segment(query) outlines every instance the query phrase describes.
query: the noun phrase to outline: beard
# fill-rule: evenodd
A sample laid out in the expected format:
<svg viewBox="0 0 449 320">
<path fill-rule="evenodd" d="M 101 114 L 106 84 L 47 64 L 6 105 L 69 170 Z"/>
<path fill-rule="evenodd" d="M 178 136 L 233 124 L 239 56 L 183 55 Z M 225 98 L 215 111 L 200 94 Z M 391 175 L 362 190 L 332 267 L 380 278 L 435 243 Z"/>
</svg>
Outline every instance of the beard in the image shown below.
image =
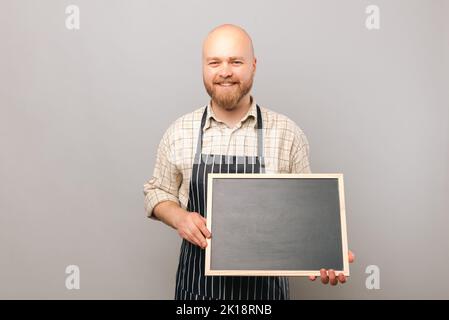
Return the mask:
<svg viewBox="0 0 449 320">
<path fill-rule="evenodd" d="M 235 108 L 242 99 L 245 96 L 249 93 L 252 87 L 253 83 L 253 74 L 250 79 L 246 82 L 242 82 L 232 79 L 214 80 L 212 84 L 208 83 L 203 79 L 204 84 L 207 92 L 211 98 L 214 103 L 223 108 L 227 110 L 231 110 Z M 222 87 L 218 84 L 222 83 L 234 83 L 234 85 L 227 87 Z"/>
</svg>

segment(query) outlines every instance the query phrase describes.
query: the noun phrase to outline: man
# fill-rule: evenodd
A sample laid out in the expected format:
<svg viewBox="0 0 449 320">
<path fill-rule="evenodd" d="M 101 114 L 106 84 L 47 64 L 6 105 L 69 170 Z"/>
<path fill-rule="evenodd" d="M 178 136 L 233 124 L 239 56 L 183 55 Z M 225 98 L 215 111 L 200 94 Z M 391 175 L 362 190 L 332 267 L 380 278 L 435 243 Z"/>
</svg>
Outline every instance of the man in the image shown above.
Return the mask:
<svg viewBox="0 0 449 320">
<path fill-rule="evenodd" d="M 270 172 L 275 173 L 310 173 L 308 141 L 301 129 L 292 121 L 285 116 L 258 106 L 250 93 L 256 68 L 256 60 L 251 39 L 242 28 L 232 25 L 223 25 L 216 28 L 209 33 L 203 44 L 203 81 L 211 100 L 208 105 L 178 119 L 166 131 L 159 145 L 153 177 L 144 185 L 145 205 L 149 217 L 160 220 L 175 229 L 183 239 L 176 278 L 175 299 L 289 299 L 289 287 L 287 277 L 236 277 L 204 276 L 204 249 L 211 234 L 207 228 L 205 216 L 206 206 L 207 174 L 211 172 L 254 173 Z M 321 274 L 322 283 L 335 285 L 347 281 L 343 274 L 337 275 L 332 271 L 322 269 Z M 350 253 L 350 263 L 354 259 Z"/>
</svg>

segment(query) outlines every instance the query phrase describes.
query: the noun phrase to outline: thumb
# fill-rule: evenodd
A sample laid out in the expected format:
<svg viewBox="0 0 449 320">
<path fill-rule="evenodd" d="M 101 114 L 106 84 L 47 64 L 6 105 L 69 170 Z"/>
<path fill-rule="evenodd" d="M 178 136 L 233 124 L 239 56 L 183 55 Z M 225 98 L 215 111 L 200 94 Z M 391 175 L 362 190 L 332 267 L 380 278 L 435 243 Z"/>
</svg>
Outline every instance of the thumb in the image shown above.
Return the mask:
<svg viewBox="0 0 449 320">
<path fill-rule="evenodd" d="M 352 263 L 353 263 L 355 259 L 355 255 L 354 254 L 350 249 L 348 253 L 349 257 L 349 262 Z"/>
</svg>

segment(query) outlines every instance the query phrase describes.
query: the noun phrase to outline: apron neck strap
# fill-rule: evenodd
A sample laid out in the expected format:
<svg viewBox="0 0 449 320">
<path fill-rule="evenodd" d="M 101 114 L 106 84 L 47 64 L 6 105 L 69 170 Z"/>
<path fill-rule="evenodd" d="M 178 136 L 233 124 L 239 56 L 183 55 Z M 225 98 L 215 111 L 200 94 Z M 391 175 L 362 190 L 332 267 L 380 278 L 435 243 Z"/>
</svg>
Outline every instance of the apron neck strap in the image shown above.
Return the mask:
<svg viewBox="0 0 449 320">
<path fill-rule="evenodd" d="M 264 150 L 264 146 L 263 141 L 264 143 L 263 136 L 263 122 L 261 112 L 259 107 L 256 103 L 257 111 L 257 133 L 258 157 L 262 159 L 263 159 Z"/>
</svg>

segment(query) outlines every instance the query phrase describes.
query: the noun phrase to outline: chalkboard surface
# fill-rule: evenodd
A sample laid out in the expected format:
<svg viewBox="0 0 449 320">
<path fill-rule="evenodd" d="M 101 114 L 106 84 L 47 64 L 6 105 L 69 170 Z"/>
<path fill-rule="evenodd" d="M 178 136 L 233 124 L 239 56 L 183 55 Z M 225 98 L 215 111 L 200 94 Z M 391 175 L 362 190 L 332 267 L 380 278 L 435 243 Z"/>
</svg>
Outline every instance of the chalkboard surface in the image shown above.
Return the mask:
<svg viewBox="0 0 449 320">
<path fill-rule="evenodd" d="M 348 255 L 343 180 L 343 174 L 208 174 L 207 225 L 212 234 L 206 249 L 205 275 L 283 275 L 296 276 L 319 275 L 320 268 L 333 269 L 349 276 Z"/>
</svg>

